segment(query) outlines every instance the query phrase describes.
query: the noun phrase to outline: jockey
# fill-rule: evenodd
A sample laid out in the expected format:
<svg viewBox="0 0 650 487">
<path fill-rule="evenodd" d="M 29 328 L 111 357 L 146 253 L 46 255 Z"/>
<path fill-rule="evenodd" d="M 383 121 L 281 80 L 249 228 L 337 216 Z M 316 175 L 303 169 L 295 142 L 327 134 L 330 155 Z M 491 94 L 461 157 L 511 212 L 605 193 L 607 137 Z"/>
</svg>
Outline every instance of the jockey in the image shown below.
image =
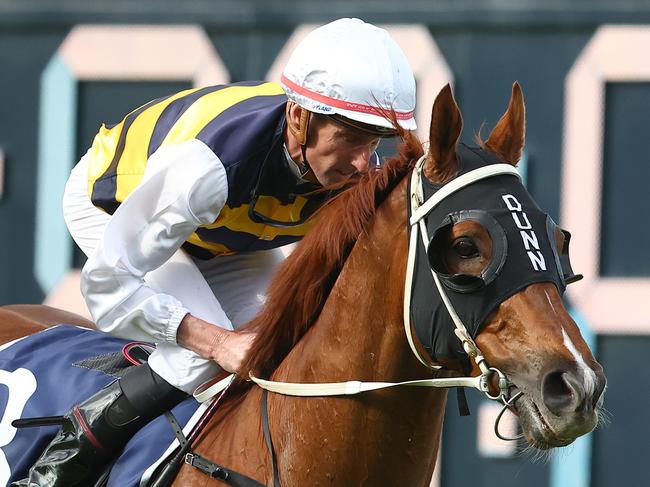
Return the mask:
<svg viewBox="0 0 650 487">
<path fill-rule="evenodd" d="M 24 480 L 14 485 L 71 487 L 91 485 L 139 428 L 190 395 L 200 385 L 224 371 L 238 372 L 255 335 L 235 330 L 253 317 L 262 303 L 268 279 L 283 255 L 279 247 L 301 239 L 313 224 L 309 217 L 325 202 L 327 193 L 317 189 L 342 182 L 378 163 L 375 151 L 380 138 L 396 134 L 385 113 L 393 109 L 401 127 L 414 130 L 415 82 L 406 57 L 386 31 L 357 19 L 341 19 L 314 30 L 295 48 L 279 83 L 239 83 L 188 90 L 150 102 L 131 112 L 117 125 L 102 126 L 91 147 L 73 169 L 64 194 L 64 216 L 72 237 L 89 258 L 82 272 L 81 290 L 99 329 L 120 337 L 157 343 L 146 365 L 131 368 L 128 373 L 67 413 L 63 427 Z"/>
</svg>

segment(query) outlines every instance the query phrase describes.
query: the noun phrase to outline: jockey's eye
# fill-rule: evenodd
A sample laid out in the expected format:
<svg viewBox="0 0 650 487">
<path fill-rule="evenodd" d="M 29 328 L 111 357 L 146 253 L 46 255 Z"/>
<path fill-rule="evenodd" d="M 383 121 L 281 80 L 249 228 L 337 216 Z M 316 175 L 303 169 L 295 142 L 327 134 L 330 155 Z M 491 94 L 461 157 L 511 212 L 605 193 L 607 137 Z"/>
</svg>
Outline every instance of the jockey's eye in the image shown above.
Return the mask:
<svg viewBox="0 0 650 487">
<path fill-rule="evenodd" d="M 466 237 L 462 237 L 455 240 L 452 245 L 453 250 L 462 258 L 465 259 L 474 258 L 479 256 L 479 252 L 477 247 L 471 239 Z"/>
</svg>

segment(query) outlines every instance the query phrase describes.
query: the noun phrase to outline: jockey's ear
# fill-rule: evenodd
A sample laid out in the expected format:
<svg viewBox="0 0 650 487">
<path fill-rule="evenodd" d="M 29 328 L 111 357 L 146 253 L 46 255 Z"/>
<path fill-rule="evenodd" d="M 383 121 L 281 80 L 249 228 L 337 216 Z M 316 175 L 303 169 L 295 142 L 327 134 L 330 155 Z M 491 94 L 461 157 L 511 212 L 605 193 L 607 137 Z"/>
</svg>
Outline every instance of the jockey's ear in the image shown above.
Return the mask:
<svg viewBox="0 0 650 487">
<path fill-rule="evenodd" d="M 456 148 L 462 129 L 462 116 L 453 96 L 451 88 L 448 83 L 439 93 L 433 105 L 430 129 L 428 156 L 423 169 L 424 175 L 433 183 L 444 183 L 453 177 L 458 169 L 458 163 L 456 155 Z"/>
<path fill-rule="evenodd" d="M 298 143 L 303 147 L 307 141 L 307 136 L 310 114 L 310 112 L 296 103 L 288 100 L 287 105 L 286 114 L 287 126 L 290 131 L 296 138 Z"/>
<path fill-rule="evenodd" d="M 520 160 L 525 141 L 525 107 L 523 95 L 519 83 L 515 81 L 512 88 L 512 94 L 508 108 L 491 133 L 485 145 L 491 151 L 495 153 L 506 162 L 515 165 Z"/>
</svg>

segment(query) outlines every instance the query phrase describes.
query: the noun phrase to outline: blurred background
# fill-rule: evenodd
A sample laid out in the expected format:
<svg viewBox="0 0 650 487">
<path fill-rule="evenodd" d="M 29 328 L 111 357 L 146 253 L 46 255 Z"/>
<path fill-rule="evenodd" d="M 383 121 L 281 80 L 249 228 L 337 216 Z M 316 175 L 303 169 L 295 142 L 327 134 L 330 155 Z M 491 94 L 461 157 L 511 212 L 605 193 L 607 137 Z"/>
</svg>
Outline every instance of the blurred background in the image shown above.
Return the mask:
<svg viewBox="0 0 650 487">
<path fill-rule="evenodd" d="M 407 54 L 418 81 L 418 121 L 425 139 L 431 106 L 438 90 L 450 81 L 464 117 L 464 141 L 471 143 L 479 129 L 486 136 L 507 106 L 513 81 L 521 82 L 527 105 L 526 149 L 520 167 L 538 204 L 572 233 L 572 266 L 586 278 L 570 288 L 567 298 L 575 318 L 607 374 L 609 382 L 605 403 L 612 422 L 548 458 L 522 453 L 521 447 L 496 440 L 491 430 L 496 410 L 476 394 L 468 393 L 472 416 L 459 418 L 454 394 L 450 394 L 440 462 L 431 485 L 445 487 L 459 486 L 596 487 L 647 485 L 649 423 L 644 417 L 650 406 L 650 372 L 642 358 L 650 348 L 650 164 L 646 148 L 650 126 L 650 1 L 505 0 L 297 1 L 121 0 L 0 0 L 0 305 L 45 302 L 84 313 L 76 276 L 85 259 L 67 234 L 60 211 L 61 192 L 72 167 L 89 146 L 101 123 L 117 122 L 129 111 L 147 101 L 188 87 L 243 80 L 277 79 L 291 47 L 315 25 L 351 15 L 388 28 Z M 387 142 L 379 150 L 386 156 L 393 147 Z"/>
</svg>

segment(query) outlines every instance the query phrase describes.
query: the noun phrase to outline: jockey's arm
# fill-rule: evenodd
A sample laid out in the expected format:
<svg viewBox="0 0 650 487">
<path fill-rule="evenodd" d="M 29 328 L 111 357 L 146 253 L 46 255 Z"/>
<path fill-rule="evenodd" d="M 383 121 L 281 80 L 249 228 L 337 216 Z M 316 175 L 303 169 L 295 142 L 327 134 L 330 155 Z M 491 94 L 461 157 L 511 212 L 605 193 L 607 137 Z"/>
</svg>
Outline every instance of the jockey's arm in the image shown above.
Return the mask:
<svg viewBox="0 0 650 487">
<path fill-rule="evenodd" d="M 124 338 L 175 343 L 190 349 L 205 357 L 224 361 L 223 368 L 230 369 L 238 367 L 221 348 L 234 344 L 237 333 L 226 330 L 212 330 L 215 326 L 194 318 L 178 299 L 173 296 L 157 292 L 147 286 L 144 276 L 164 263 L 175 253 L 199 225 L 213 222 L 225 204 L 228 192 L 225 169 L 216 155 L 200 141 L 193 140 L 180 145 L 161 148 L 151 156 L 144 178 L 118 208 L 106 226 L 103 238 L 83 268 L 81 284 L 83 294 L 99 329 Z M 177 335 L 182 321 L 183 325 L 180 343 Z M 214 343 L 214 350 L 206 350 L 205 344 Z"/>
</svg>

